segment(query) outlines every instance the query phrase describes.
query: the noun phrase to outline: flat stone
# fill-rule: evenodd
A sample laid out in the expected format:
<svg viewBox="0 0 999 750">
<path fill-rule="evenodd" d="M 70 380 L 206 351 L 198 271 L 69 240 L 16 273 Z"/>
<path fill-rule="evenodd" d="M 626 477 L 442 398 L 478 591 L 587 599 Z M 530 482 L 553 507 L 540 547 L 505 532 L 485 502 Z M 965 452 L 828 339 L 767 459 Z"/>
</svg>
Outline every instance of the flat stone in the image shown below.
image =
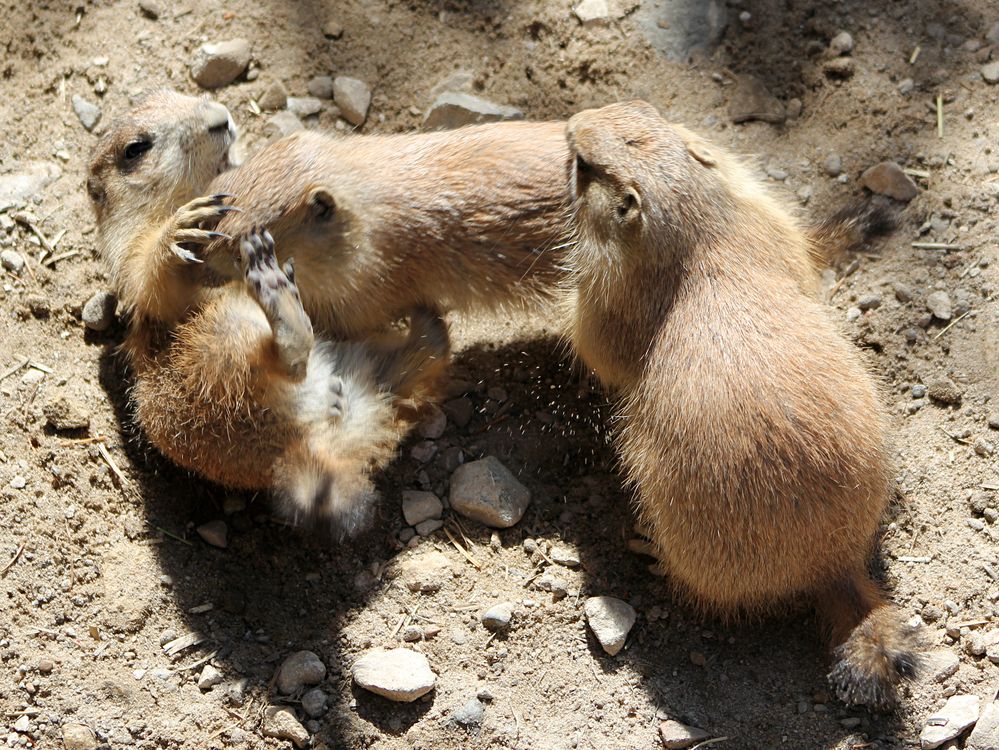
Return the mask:
<svg viewBox="0 0 999 750">
<path fill-rule="evenodd" d="M 434 493 L 422 491 L 411 490 L 402 492 L 402 512 L 407 524 L 413 526 L 429 519 L 440 519 L 443 512 L 443 504 Z"/>
<path fill-rule="evenodd" d="M 301 118 L 312 116 L 322 112 L 322 103 L 317 97 L 288 97 L 286 105 L 289 111 L 294 113 Z"/>
<path fill-rule="evenodd" d="M 587 598 L 584 609 L 588 624 L 605 652 L 613 656 L 620 652 L 625 643 L 627 637 L 637 618 L 635 610 L 627 603 L 617 598 L 605 596 Z"/>
<path fill-rule="evenodd" d="M 7 271 L 19 276 L 25 267 L 25 263 L 24 258 L 17 252 L 9 249 L 0 252 L 0 267 Z"/>
<path fill-rule="evenodd" d="M 113 293 L 106 291 L 98 291 L 83 305 L 82 318 L 84 324 L 88 329 L 100 332 L 108 329 L 114 321 L 118 301 Z"/>
<path fill-rule="evenodd" d="M 62 170 L 55 162 L 35 161 L 24 163 L 18 171 L 0 175 L 0 211 L 4 211 L 10 208 L 24 203 L 48 185 L 61 176 Z"/>
<path fill-rule="evenodd" d="M 609 6 L 607 0 L 583 0 L 573 7 L 573 12 L 582 23 L 585 26 L 605 24 L 609 22 L 611 15 Z"/>
<path fill-rule="evenodd" d="M 904 173 L 899 165 L 893 162 L 884 161 L 869 168 L 861 175 L 861 184 L 872 192 L 905 202 L 912 200 L 918 193 L 918 189 L 910 177 Z"/>
<path fill-rule="evenodd" d="M 95 734 L 89 727 L 76 723 L 65 723 L 62 727 L 63 746 L 65 750 L 96 750 L 98 743 Z"/>
<path fill-rule="evenodd" d="M 309 80 L 307 87 L 309 94 L 319 99 L 328 100 L 333 98 L 333 78 L 330 76 L 316 76 Z"/>
<path fill-rule="evenodd" d="M 22 715 L 15 720 L 13 727 L 16 732 L 23 733 L 29 732 L 31 725 L 30 718 L 26 715 Z"/>
<path fill-rule="evenodd" d="M 995 61 L 984 65 L 981 69 L 982 76 L 986 83 L 993 85 L 999 84 L 999 61 Z"/>
<path fill-rule="evenodd" d="M 448 91 L 439 95 L 428 111 L 423 123 L 423 130 L 443 130 L 457 128 L 467 125 L 509 120 L 523 119 L 523 113 L 514 107 L 499 105 L 476 96 L 458 91 Z"/>
<path fill-rule="evenodd" d="M 405 648 L 398 648 L 390 650 L 378 649 L 370 651 L 358 659 L 352 667 L 352 677 L 359 686 L 371 692 L 397 702 L 411 702 L 430 692 L 435 686 L 437 677 L 431 669 L 425 655 Z"/>
<path fill-rule="evenodd" d="M 644 37 L 659 53 L 672 60 L 686 62 L 695 50 L 708 52 L 720 41 L 728 21 L 726 2 L 722 0 L 643 0 L 632 16 Z"/>
<path fill-rule="evenodd" d="M 292 112 L 285 110 L 276 113 L 269 118 L 267 122 L 267 128 L 271 136 L 278 138 L 287 136 L 293 133 L 304 129 L 304 126 L 298 117 Z"/>
<path fill-rule="evenodd" d="M 357 79 L 343 76 L 339 76 L 334 79 L 333 86 L 333 96 L 335 104 L 340 108 L 342 117 L 353 125 L 358 126 L 362 125 L 366 119 L 371 100 L 371 92 L 367 84 Z"/>
<path fill-rule="evenodd" d="M 428 594 L 436 593 L 453 577 L 450 562 L 446 556 L 438 550 L 430 550 L 426 552 L 422 551 L 406 558 L 398 563 L 398 574 L 403 583 L 410 591 Z"/>
<path fill-rule="evenodd" d="M 450 505 L 456 512 L 494 528 L 509 528 L 521 519 L 530 503 L 531 494 L 497 458 L 489 456 L 483 459 L 467 463 L 457 468 L 451 476 Z"/>
<path fill-rule="evenodd" d="M 257 103 L 262 110 L 269 111 L 276 111 L 284 109 L 287 105 L 288 101 L 288 93 L 284 84 L 281 81 L 275 80 L 269 83 L 258 98 Z"/>
<path fill-rule="evenodd" d="M 944 707 L 929 717 L 926 721 L 920 735 L 920 744 L 921 750 L 932 750 L 958 737 L 978 720 L 980 699 L 975 695 L 955 695 L 948 699 Z"/>
<path fill-rule="evenodd" d="M 219 670 L 209 664 L 202 669 L 197 682 L 198 688 L 202 690 L 209 690 L 216 685 L 220 684 L 224 680 L 223 676 Z"/>
<path fill-rule="evenodd" d="M 940 320 L 947 321 L 951 319 L 953 315 L 953 306 L 949 295 L 943 291 L 937 291 L 928 295 L 926 302 L 927 307 L 934 316 Z"/>
<path fill-rule="evenodd" d="M 43 410 L 48 425 L 58 431 L 70 431 L 87 429 L 90 425 L 90 418 L 78 403 L 64 396 L 60 396 L 52 399 L 44 405 Z"/>
<path fill-rule="evenodd" d="M 72 100 L 72 106 L 81 123 L 88 132 L 92 131 L 101 119 L 102 113 L 101 108 L 78 95 L 73 95 Z"/>
<path fill-rule="evenodd" d="M 999 750 L 999 702 L 992 701 L 986 705 L 974 728 L 967 739 L 964 750 Z"/>
<path fill-rule="evenodd" d="M 944 682 L 952 676 L 958 671 L 960 664 L 960 660 L 958 656 L 950 651 L 942 651 L 933 655 L 931 663 L 932 674 L 934 681 L 940 683 Z"/>
<path fill-rule="evenodd" d="M 289 740 L 298 748 L 308 747 L 310 736 L 308 732 L 297 719 L 291 709 L 283 706 L 276 706 L 272 705 L 266 707 L 263 715 L 262 730 L 263 736 Z"/>
<path fill-rule="evenodd" d="M 581 561 L 578 552 L 574 548 L 563 545 L 555 545 L 552 549 L 549 556 L 556 563 L 568 567 L 575 567 L 579 566 Z"/>
<path fill-rule="evenodd" d="M 308 650 L 301 650 L 286 657 L 279 668 L 276 683 L 279 691 L 287 696 L 297 692 L 306 686 L 311 686 L 319 683 L 325 678 L 327 669 L 316 653 Z"/>
<path fill-rule="evenodd" d="M 443 527 L 444 523 L 441 519 L 428 519 L 416 525 L 415 528 L 416 533 L 422 536 L 427 536 L 435 532 Z"/>
<path fill-rule="evenodd" d="M 214 520 L 201 525 L 196 528 L 198 535 L 207 543 L 213 546 L 223 549 L 227 547 L 227 527 L 224 521 L 220 520 Z"/>
<path fill-rule="evenodd" d="M 857 307 L 863 311 L 871 310 L 880 307 L 882 300 L 882 296 L 877 293 L 868 293 L 859 297 L 857 301 Z"/>
<path fill-rule="evenodd" d="M 660 723 L 659 732 L 665 750 L 686 750 L 698 743 L 709 738 L 710 734 L 698 728 L 688 726 L 672 720 L 668 720 Z"/>
<path fill-rule="evenodd" d="M 502 631 L 509 627 L 513 614 L 514 604 L 510 602 L 504 602 L 492 606 L 481 614 L 480 619 L 484 627 L 491 631 Z"/>
<path fill-rule="evenodd" d="M 310 718 L 318 718 L 326 713 L 328 698 L 324 691 L 318 688 L 313 688 L 302 695 L 301 702 L 302 708 Z"/>
<path fill-rule="evenodd" d="M 247 69 L 251 55 L 250 43 L 245 39 L 238 38 L 232 40 L 202 45 L 196 52 L 190 66 L 193 80 L 202 88 L 213 89 L 228 85 L 240 77 Z"/>
<path fill-rule="evenodd" d="M 784 105 L 774 96 L 767 89 L 763 82 L 754 76 L 744 75 L 738 77 L 729 104 L 729 113 L 731 120 L 735 123 L 740 123 L 755 120 L 776 124 L 784 123 L 786 114 Z"/>
<path fill-rule="evenodd" d="M 960 404 L 963 397 L 963 390 L 949 378 L 941 376 L 932 379 L 927 384 L 927 391 L 930 398 L 935 401 L 950 405 L 955 405 Z"/>
</svg>

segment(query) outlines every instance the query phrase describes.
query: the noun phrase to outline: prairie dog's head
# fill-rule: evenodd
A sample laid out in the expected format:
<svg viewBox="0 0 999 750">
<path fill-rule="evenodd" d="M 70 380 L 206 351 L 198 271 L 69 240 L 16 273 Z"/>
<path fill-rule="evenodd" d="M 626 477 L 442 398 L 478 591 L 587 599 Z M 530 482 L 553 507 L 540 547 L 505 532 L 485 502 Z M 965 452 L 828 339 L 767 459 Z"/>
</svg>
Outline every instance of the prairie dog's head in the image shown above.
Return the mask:
<svg viewBox="0 0 999 750">
<path fill-rule="evenodd" d="M 100 227 L 125 217 L 131 221 L 155 213 L 170 213 L 184 203 L 204 193 L 213 178 L 228 167 L 228 150 L 236 136 L 235 126 L 226 107 L 205 97 L 194 97 L 163 89 L 148 94 L 129 112 L 115 121 L 95 146 L 89 166 L 86 187 Z"/>
<path fill-rule="evenodd" d="M 569 184 L 578 241 L 576 261 L 580 265 L 589 263 L 620 264 L 631 262 L 673 262 L 677 252 L 718 224 L 717 214 L 727 202 L 717 176 L 721 154 L 701 138 L 664 120 L 653 106 L 643 101 L 630 101 L 581 112 L 569 119 L 566 135 L 570 149 Z"/>
</svg>

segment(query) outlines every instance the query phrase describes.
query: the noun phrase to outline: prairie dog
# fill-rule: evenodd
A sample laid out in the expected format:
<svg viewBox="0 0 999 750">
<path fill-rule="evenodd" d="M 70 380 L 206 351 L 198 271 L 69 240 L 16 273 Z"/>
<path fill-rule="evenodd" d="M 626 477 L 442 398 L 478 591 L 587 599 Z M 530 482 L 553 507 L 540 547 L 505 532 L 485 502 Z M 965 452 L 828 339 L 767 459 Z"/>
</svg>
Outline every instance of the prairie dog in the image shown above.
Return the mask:
<svg viewBox="0 0 999 750">
<path fill-rule="evenodd" d="M 364 522 L 375 496 L 370 473 L 391 458 L 402 432 L 394 402 L 422 391 L 445 363 L 449 348 L 446 325 L 435 313 L 419 310 L 411 313 L 409 336 L 340 343 L 318 340 L 301 302 L 291 264 L 277 264 L 273 239 L 257 227 L 240 237 L 240 276 L 232 282 L 219 278 L 199 262 L 195 250 L 219 235 L 206 227 L 233 210 L 221 195 L 204 195 L 212 178 L 227 165 L 226 153 L 234 134 L 229 114 L 221 104 L 158 90 L 112 126 L 94 149 L 87 184 L 101 234 L 100 249 L 130 320 L 123 348 L 136 379 L 132 395 L 137 420 L 153 444 L 174 462 L 231 488 L 273 489 L 290 517 L 327 519 L 342 532 L 351 532 Z"/>
<path fill-rule="evenodd" d="M 867 563 L 890 490 L 887 419 L 875 386 L 854 348 L 838 333 L 822 307 L 807 292 L 811 238 L 732 155 L 683 128 L 668 123 L 646 102 L 629 102 L 581 112 L 568 121 L 568 174 L 576 237 L 567 259 L 571 291 L 569 333 L 578 356 L 620 394 L 623 421 L 617 446 L 628 477 L 636 488 L 637 514 L 665 571 L 680 592 L 704 609 L 723 615 L 766 614 L 790 599 L 813 599 L 835 652 L 830 680 L 841 700 L 885 710 L 895 702 L 897 682 L 914 674 L 918 660 L 916 639 L 867 573 Z"/>
</svg>

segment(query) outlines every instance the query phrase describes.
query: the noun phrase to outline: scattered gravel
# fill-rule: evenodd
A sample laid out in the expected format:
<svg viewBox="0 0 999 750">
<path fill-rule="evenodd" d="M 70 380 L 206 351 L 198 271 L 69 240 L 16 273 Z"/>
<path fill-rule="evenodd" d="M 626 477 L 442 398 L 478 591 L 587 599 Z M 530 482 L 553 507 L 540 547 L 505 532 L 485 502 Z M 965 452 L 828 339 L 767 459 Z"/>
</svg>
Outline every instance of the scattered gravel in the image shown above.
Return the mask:
<svg viewBox="0 0 999 750">
<path fill-rule="evenodd" d="M 504 602 L 492 606 L 481 614 L 480 619 L 483 626 L 490 631 L 501 631 L 507 629 L 510 625 L 513 616 L 514 604 L 510 602 Z"/>
<path fill-rule="evenodd" d="M 616 598 L 607 596 L 598 596 L 587 599 L 584 606 L 584 610 L 589 626 L 606 653 L 613 656 L 620 652 L 637 617 L 635 610 L 627 603 Z"/>
<path fill-rule="evenodd" d="M 326 676 L 326 667 L 317 655 L 313 651 L 303 650 L 294 653 L 285 658 L 279 668 L 276 683 L 279 691 L 285 695 L 290 695 L 296 693 L 305 687 L 319 684 Z"/>
<path fill-rule="evenodd" d="M 333 96 L 335 103 L 340 110 L 343 118 L 355 126 L 362 126 L 366 119 L 371 99 L 371 91 L 365 83 L 357 79 L 338 75 L 333 82 Z"/>
<path fill-rule="evenodd" d="M 434 689 L 437 677 L 431 669 L 425 655 L 405 648 L 397 648 L 391 650 L 375 649 L 365 654 L 355 662 L 352 668 L 352 676 L 357 685 L 371 692 L 397 702 L 412 702 Z"/>
<path fill-rule="evenodd" d="M 451 508 L 460 514 L 494 528 L 508 528 L 514 525 L 522 518 L 531 500 L 531 494 L 497 458 L 490 456 L 483 459 L 467 463 L 457 468 L 451 477 L 450 498 Z"/>
<path fill-rule="evenodd" d="M 201 88 L 214 89 L 228 85 L 243 75 L 249 64 L 251 53 L 249 42 L 245 39 L 238 38 L 232 40 L 202 45 L 196 52 L 190 66 L 192 78 Z"/>
<path fill-rule="evenodd" d="M 118 300 L 113 293 L 106 291 L 98 291 L 83 305 L 82 318 L 84 324 L 88 329 L 99 332 L 107 330 L 114 323 Z"/>
</svg>

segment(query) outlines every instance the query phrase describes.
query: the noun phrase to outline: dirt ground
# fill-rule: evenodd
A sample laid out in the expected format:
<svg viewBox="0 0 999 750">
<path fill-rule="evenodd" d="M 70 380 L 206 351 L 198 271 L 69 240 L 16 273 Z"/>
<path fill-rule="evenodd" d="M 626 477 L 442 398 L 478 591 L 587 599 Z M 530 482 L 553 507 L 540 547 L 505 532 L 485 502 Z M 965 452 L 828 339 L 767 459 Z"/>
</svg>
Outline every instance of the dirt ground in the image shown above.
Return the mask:
<svg viewBox="0 0 999 750">
<path fill-rule="evenodd" d="M 728 3 L 728 24 L 715 50 L 678 62 L 653 49 L 639 28 L 640 3 L 618 4 L 609 24 L 582 27 L 567 2 L 248 2 L 163 3 L 155 21 L 135 2 L 1 2 L 0 174 L 23 171 L 32 160 L 57 164 L 61 175 L 24 206 L 0 212 L 0 244 L 27 257 L 27 270 L 0 276 L 0 744 L 61 749 L 64 724 L 89 725 L 103 748 L 289 748 L 261 733 L 263 707 L 286 702 L 306 721 L 297 700 L 282 700 L 271 681 L 287 654 L 309 648 L 325 662 L 329 711 L 309 725 L 314 748 L 659 748 L 658 724 L 670 717 L 727 738 L 718 748 L 900 748 L 916 745 L 923 721 L 954 692 L 990 699 L 999 685 L 999 666 L 965 649 L 975 634 L 997 627 L 999 445 L 999 340 L 995 300 L 999 203 L 999 86 L 988 86 L 979 71 L 990 55 L 985 36 L 999 12 L 989 0 Z M 641 96 L 675 119 L 759 160 L 760 172 L 809 215 L 822 217 L 861 193 L 860 172 L 886 158 L 916 172 L 920 189 L 895 236 L 839 268 L 830 305 L 881 380 L 894 420 L 899 496 L 882 530 L 883 579 L 907 617 L 922 616 L 931 648 L 960 658 L 956 673 L 936 680 L 933 667 L 909 689 L 897 714 L 882 718 L 840 705 L 825 692 L 827 663 L 809 611 L 732 628 L 693 617 L 625 546 L 632 521 L 607 434 L 613 410 L 602 395 L 580 387 L 547 312 L 525 320 L 458 320 L 454 396 L 469 398 L 475 410 L 466 427 L 450 423 L 428 464 L 411 457 L 412 438 L 378 483 L 384 496 L 374 530 L 343 545 L 274 520 L 266 497 L 233 494 L 171 467 L 135 434 L 126 409 L 127 376 L 113 354 L 122 326 L 95 335 L 80 322 L 83 303 L 109 283 L 95 253 L 95 226 L 81 183 L 94 134 L 86 132 L 70 104 L 74 93 L 100 105 L 105 123 L 143 89 L 166 85 L 194 93 L 187 66 L 199 44 L 235 37 L 249 39 L 260 77 L 218 90 L 252 149 L 267 138 L 266 119 L 249 111 L 266 82 L 277 78 L 300 97 L 313 75 L 352 75 L 372 86 L 373 98 L 365 132 L 415 130 L 438 90 L 458 86 L 536 118 L 564 118 L 584 107 Z M 401 491 L 426 487 L 446 497 L 448 475 L 458 459 L 495 455 L 533 492 L 532 506 L 517 527 L 496 533 L 464 520 L 475 568 L 441 532 L 402 544 Z M 439 633 L 416 644 L 439 677 L 435 691 L 412 704 L 393 704 L 351 685 L 350 664 L 371 646 L 399 646 L 408 623 Z M 801 100 L 801 116 L 780 125 L 730 122 L 733 74 L 756 74 L 780 101 Z M 584 623 L 582 601 L 599 593 L 626 599 L 640 615 L 623 652 L 605 656 Z M 825 76 L 823 50 L 840 29 L 853 34 L 855 74 L 844 80 Z M 435 594 L 412 593 L 403 580 L 437 549 L 450 564 Z M 48 427 L 44 407 L 64 396 L 89 416 L 89 429 L 67 434 Z M 516 603 L 511 631 L 494 637 L 479 624 L 479 612 L 499 600 Z M 582 561 L 575 570 L 553 564 L 528 543 L 574 547 Z M 961 402 L 948 404 L 912 395 L 943 377 L 955 383 Z M 193 530 L 198 524 L 221 519 L 229 526 L 228 548 L 210 547 Z M 951 327 L 929 319 L 926 298 L 946 291 L 954 307 Z M 480 727 L 463 728 L 452 715 L 480 694 L 485 710 Z M 191 631 L 206 639 L 171 659 L 160 644 Z M 562 600 L 536 587 L 536 574 L 547 567 L 569 590 Z M 66 257 L 46 266 L 29 220 Z M 196 680 L 208 662 L 221 672 L 224 682 L 202 692 Z M 329 101 L 308 127 L 336 126 Z M 829 155 L 841 157 L 843 178 L 827 173 Z M 857 301 L 871 294 L 881 302 L 857 316 Z M 322 34 L 329 19 L 343 25 L 339 40 Z M 942 95 L 943 137 L 938 135 L 935 99 Z M 914 249 L 914 240 L 949 246 Z"/>
</svg>

